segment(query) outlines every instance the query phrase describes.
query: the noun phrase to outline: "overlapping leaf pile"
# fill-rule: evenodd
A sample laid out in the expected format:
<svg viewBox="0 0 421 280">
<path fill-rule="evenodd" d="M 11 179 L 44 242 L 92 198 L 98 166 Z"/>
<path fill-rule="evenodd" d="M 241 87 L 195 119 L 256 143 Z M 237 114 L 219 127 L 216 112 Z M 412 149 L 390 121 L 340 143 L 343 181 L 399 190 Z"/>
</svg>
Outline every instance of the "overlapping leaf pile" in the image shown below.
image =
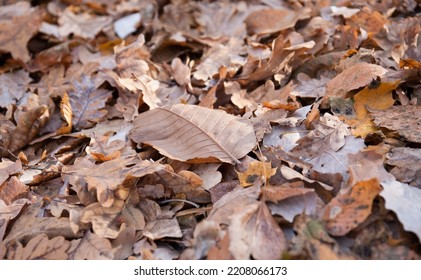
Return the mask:
<svg viewBox="0 0 421 280">
<path fill-rule="evenodd" d="M 339 1 L 331 0 L 309 1 L 167 1 L 113 0 L 100 2 L 68 0 L 22 2 L 10 0 L 0 7 L 0 217 L 0 259 L 419 259 L 421 255 L 421 164 L 421 86 L 421 21 L 419 0 Z"/>
</svg>

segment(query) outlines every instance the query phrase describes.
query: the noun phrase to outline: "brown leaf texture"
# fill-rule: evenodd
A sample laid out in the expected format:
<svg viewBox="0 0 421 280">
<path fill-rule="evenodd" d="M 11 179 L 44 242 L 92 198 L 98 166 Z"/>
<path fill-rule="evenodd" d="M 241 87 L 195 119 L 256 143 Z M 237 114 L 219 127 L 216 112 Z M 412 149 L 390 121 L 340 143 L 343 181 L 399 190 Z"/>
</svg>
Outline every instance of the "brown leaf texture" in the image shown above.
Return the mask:
<svg viewBox="0 0 421 280">
<path fill-rule="evenodd" d="M 137 143 L 143 143 L 151 145 L 157 149 L 163 154 L 171 158 L 183 161 L 210 162 L 217 160 L 234 164 L 254 148 L 256 141 L 254 130 L 252 125 L 249 121 L 236 117 L 227 114 L 223 111 L 210 109 L 192 105 L 174 105 L 168 108 L 159 108 L 145 112 L 138 116 L 134 122 L 134 127 L 130 134 L 130 138 Z"/>
</svg>

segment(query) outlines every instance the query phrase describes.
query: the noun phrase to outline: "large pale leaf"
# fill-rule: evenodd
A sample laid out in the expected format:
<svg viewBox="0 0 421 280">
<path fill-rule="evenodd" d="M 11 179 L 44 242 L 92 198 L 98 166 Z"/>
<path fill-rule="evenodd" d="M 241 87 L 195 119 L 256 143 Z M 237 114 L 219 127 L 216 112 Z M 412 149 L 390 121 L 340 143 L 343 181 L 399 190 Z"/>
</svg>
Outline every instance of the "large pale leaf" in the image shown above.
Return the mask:
<svg viewBox="0 0 421 280">
<path fill-rule="evenodd" d="M 230 163 L 239 163 L 238 159 L 243 157 L 254 148 L 256 141 L 253 125 L 249 121 L 230 115 L 223 111 L 210 109 L 193 105 L 184 105 L 178 104 L 170 107 L 158 108 L 146 112 L 138 116 L 134 122 L 134 128 L 130 134 L 130 138 L 138 143 L 143 143 L 151 145 L 158 150 L 164 155 L 176 160 L 185 161 L 211 162 L 217 160 Z"/>
</svg>

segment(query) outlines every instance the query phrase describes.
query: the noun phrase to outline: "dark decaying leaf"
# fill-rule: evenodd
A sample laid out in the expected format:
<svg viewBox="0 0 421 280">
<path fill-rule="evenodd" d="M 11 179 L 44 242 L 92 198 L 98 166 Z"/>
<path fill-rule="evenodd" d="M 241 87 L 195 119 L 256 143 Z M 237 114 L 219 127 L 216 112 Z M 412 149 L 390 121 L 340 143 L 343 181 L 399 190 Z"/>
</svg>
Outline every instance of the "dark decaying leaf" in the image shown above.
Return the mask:
<svg viewBox="0 0 421 280">
<path fill-rule="evenodd" d="M 138 116 L 134 122 L 134 127 L 129 136 L 137 143 L 143 143 L 151 145 L 157 149 L 163 154 L 171 158 L 183 161 L 210 162 L 218 160 L 230 163 L 238 163 L 238 160 L 244 156 L 254 148 L 256 141 L 253 126 L 249 121 L 228 114 L 221 110 L 214 110 L 202 107 L 191 105 L 174 105 L 168 108 L 159 108 L 145 112 Z"/>
</svg>

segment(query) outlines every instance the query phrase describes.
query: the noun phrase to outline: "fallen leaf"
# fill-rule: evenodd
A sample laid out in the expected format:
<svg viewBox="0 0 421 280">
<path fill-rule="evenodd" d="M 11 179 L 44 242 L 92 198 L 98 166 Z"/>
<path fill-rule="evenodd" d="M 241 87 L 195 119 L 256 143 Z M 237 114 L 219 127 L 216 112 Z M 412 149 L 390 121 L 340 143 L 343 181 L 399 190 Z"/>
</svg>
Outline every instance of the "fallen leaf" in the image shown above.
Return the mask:
<svg viewBox="0 0 421 280">
<path fill-rule="evenodd" d="M 323 103 L 326 104 L 328 103 L 328 97 L 334 96 L 343 98 L 347 97 L 346 95 L 349 91 L 364 87 L 371 83 L 372 81 L 377 79 L 377 77 L 382 78 L 386 74 L 386 70 L 382 67 L 374 64 L 364 63 L 358 63 L 348 68 L 336 76 L 326 84 L 326 93 L 323 99 Z"/>
<path fill-rule="evenodd" d="M 66 240 L 61 236 L 56 236 L 50 240 L 46 234 L 39 234 L 31 239 L 24 248 L 18 240 L 13 249 L 9 247 L 7 258 L 10 260 L 66 260 L 68 256 L 66 252 L 70 246 L 70 242 Z"/>
<path fill-rule="evenodd" d="M 0 94 L 2 97 L 0 100 L 0 107 L 6 108 L 7 107 L 14 104 L 21 99 L 29 84 L 33 80 L 29 77 L 29 73 L 24 70 L 19 70 L 12 73 L 5 73 L 0 75 Z"/>
<path fill-rule="evenodd" d="M 386 162 L 388 165 L 395 166 L 389 172 L 399 181 L 403 183 L 409 183 L 411 186 L 411 182 L 414 181 L 418 171 L 421 170 L 421 151 L 418 149 L 406 147 L 397 147 L 399 148 L 394 148 L 386 155 L 387 159 Z"/>
<path fill-rule="evenodd" d="M 21 171 L 22 169 L 22 165 L 20 160 L 18 160 L 15 162 L 5 158 L 4 157 L 0 163 L 0 185 L 2 185 L 9 177 L 9 176 L 17 173 Z"/>
<path fill-rule="evenodd" d="M 1 185 L 0 186 L 0 199 L 1 199 L 8 205 L 9 205 L 14 201 L 17 199 L 26 197 L 28 193 L 28 186 L 27 186 L 20 181 L 16 176 L 12 176 L 10 180 Z"/>
<path fill-rule="evenodd" d="M 373 201 L 376 196 L 380 193 L 381 189 L 379 182 L 376 178 L 366 181 L 360 181 L 351 187 L 349 191 L 332 199 L 326 207 L 324 211 L 323 218 L 327 231 L 334 236 L 341 236 L 345 235 L 367 219 L 367 217 L 371 214 Z"/>
<path fill-rule="evenodd" d="M 250 14 L 245 21 L 247 26 L 247 32 L 251 35 L 256 34 L 261 35 L 271 33 L 275 33 L 289 28 L 294 27 L 297 21 L 310 17 L 310 9 L 301 9 L 299 12 L 285 9 L 261 9 Z"/>
<path fill-rule="evenodd" d="M 230 241 L 229 249 L 235 259 L 249 259 L 250 254 L 255 259 L 280 259 L 286 248 L 286 240 L 282 230 L 271 215 L 269 210 L 264 202 L 257 202 L 248 205 L 241 211 L 230 216 L 230 224 L 228 230 L 231 238 Z"/>
<path fill-rule="evenodd" d="M 158 220 L 147 225 L 144 231 L 143 230 L 143 235 L 149 238 L 149 239 L 156 240 L 161 239 L 165 237 L 181 238 L 183 235 L 180 228 L 176 218 L 173 219 L 164 219 Z"/>
<path fill-rule="evenodd" d="M 94 83 L 90 77 L 86 75 L 83 75 L 80 81 L 74 81 L 74 90 L 69 91 L 70 104 L 72 112 L 72 119 L 73 127 L 78 130 L 91 127 L 102 119 L 106 114 L 105 105 L 107 101 L 112 95 L 111 91 L 104 89 L 97 89 Z"/>
<path fill-rule="evenodd" d="M 385 110 L 379 111 L 374 111 L 371 113 L 374 118 L 374 123 L 379 126 L 388 128 L 388 129 L 396 131 L 407 140 L 411 142 L 421 143 L 421 113 L 420 106 L 411 106 L 393 106 Z"/>
<path fill-rule="evenodd" d="M 138 116 L 134 122 L 134 128 L 130 134 L 130 138 L 137 143 L 143 143 L 151 145 L 157 149 L 163 154 L 171 158 L 183 161 L 188 161 L 211 162 L 217 160 L 230 163 L 239 163 L 238 159 L 241 158 L 254 148 L 256 140 L 253 127 L 250 122 L 240 118 L 229 115 L 221 110 L 214 110 L 192 105 L 174 105 L 168 108 L 159 108 L 148 111 Z"/>
<path fill-rule="evenodd" d="M 60 37 L 66 37 L 72 33 L 77 36 L 87 39 L 93 39 L 100 32 L 106 27 L 111 24 L 112 20 L 111 17 L 105 16 L 97 16 L 91 15 L 87 13 L 76 14 L 71 11 L 68 7 L 58 18 L 58 22 L 60 26 L 58 30 Z"/>
<path fill-rule="evenodd" d="M 6 228 L 10 220 L 11 220 L 17 217 L 21 211 L 24 206 L 29 203 L 29 200 L 24 198 L 14 200 L 11 204 L 7 205 L 4 201 L 0 199 L 0 240 L 3 240 L 4 236 L 5 236 Z"/>
<path fill-rule="evenodd" d="M 407 184 L 401 183 L 395 180 L 385 180 L 381 182 L 383 190 L 380 194 L 385 200 L 385 207 L 390 210 L 394 211 L 397 215 L 405 230 L 413 232 L 416 234 L 418 238 L 421 238 L 421 217 L 419 214 L 420 210 L 421 210 L 418 202 L 421 198 L 421 190 L 417 188 L 410 186 Z"/>
<path fill-rule="evenodd" d="M 84 234 L 83 238 L 79 239 L 73 241 L 72 248 L 69 249 L 69 253 L 70 259 L 77 260 L 109 260 L 113 259 L 113 252 L 112 248 L 111 243 L 108 239 L 102 238 L 96 234 L 92 233 L 88 230 Z"/>
<path fill-rule="evenodd" d="M 96 164 L 84 158 L 78 158 L 72 166 L 65 166 L 62 170 L 64 178 L 69 180 L 70 184 L 74 186 L 77 193 L 81 192 L 85 189 L 90 192 L 96 191 L 97 200 L 105 207 L 113 205 L 115 197 L 115 192 L 123 187 L 122 185 L 124 181 L 134 177 L 139 178 L 163 169 L 159 163 L 155 163 L 148 161 L 140 161 L 135 157 L 129 155 L 104 162 L 100 164 Z"/>
<path fill-rule="evenodd" d="M 31 59 L 27 47 L 28 42 L 39 30 L 43 18 L 43 14 L 40 9 L 32 8 L 29 2 L 18 2 L 15 4 L 2 6 L 0 10 L 0 19 L 1 17 L 0 26 L 0 50 L 3 51 L 10 52 L 14 59 L 20 60 L 25 63 Z"/>
<path fill-rule="evenodd" d="M 245 172 L 237 172 L 240 183 L 241 186 L 244 187 L 251 186 L 257 178 L 262 178 L 262 181 L 267 183 L 272 176 L 276 174 L 276 168 L 272 168 L 271 163 L 269 162 L 265 162 L 255 161 L 248 164 L 247 169 Z"/>
</svg>

